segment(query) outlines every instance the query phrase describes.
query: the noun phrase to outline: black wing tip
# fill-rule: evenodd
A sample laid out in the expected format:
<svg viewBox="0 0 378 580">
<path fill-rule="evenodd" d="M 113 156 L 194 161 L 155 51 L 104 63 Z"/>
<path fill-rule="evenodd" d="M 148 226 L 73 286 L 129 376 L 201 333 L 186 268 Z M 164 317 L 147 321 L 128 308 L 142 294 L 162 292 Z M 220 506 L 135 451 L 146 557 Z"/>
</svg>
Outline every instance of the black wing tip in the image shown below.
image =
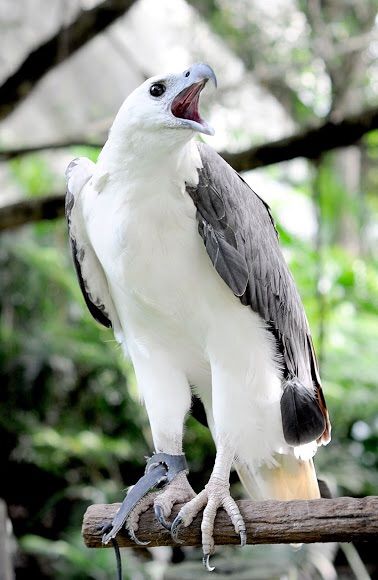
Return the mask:
<svg viewBox="0 0 378 580">
<path fill-rule="evenodd" d="M 326 421 L 321 409 L 316 399 L 315 392 L 313 394 L 300 383 L 298 379 L 294 378 L 285 383 L 284 390 L 281 399 L 281 411 L 283 431 L 286 442 L 290 445 L 296 447 L 316 440 L 320 438 L 326 429 Z"/>
<path fill-rule="evenodd" d="M 107 328 L 112 328 L 112 324 L 106 313 L 98 306 L 92 302 L 91 298 L 87 290 L 85 282 L 82 275 L 80 262 L 79 262 L 76 243 L 74 239 L 70 236 L 71 247 L 73 260 L 79 284 L 81 290 L 86 304 L 91 314 L 95 320 Z"/>
<path fill-rule="evenodd" d="M 93 306 L 93 303 L 86 299 L 86 303 L 89 310 L 95 320 L 99 323 L 107 328 L 112 328 L 112 324 L 111 322 L 107 317 L 100 309 L 95 306 Z"/>
</svg>

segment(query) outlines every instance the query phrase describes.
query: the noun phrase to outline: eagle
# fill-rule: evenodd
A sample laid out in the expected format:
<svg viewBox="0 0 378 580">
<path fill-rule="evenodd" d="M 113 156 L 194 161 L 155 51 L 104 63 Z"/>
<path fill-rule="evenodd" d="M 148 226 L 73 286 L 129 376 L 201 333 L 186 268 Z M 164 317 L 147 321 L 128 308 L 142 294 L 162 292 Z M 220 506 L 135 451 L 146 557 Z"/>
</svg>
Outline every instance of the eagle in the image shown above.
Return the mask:
<svg viewBox="0 0 378 580">
<path fill-rule="evenodd" d="M 216 84 L 216 75 L 210 66 L 200 62 L 179 73 L 159 75 L 146 80 L 127 97 L 117 115 L 96 164 L 85 158 L 74 159 L 67 168 L 66 212 L 73 258 L 81 290 L 91 315 L 102 325 L 112 328 L 126 355 L 131 358 L 138 386 L 148 414 L 155 451 L 144 476 L 130 491 L 103 540 L 107 543 L 124 526 L 136 543 L 139 515 L 153 504 L 157 519 L 175 537 L 202 510 L 202 545 L 205 565 L 209 568 L 209 556 L 214 552 L 213 527 L 218 508 L 225 508 L 243 545 L 246 541 L 246 527 L 237 505 L 230 494 L 229 475 L 234 466 L 247 493 L 254 499 L 309 499 L 321 497 L 312 458 L 320 445 L 329 443 L 331 429 L 308 321 L 292 276 L 280 248 L 277 232 L 269 207 L 230 165 L 208 145 L 193 138 L 199 133 L 212 136 L 215 130 L 199 115 L 199 97 L 208 80 Z M 184 424 L 189 411 L 202 405 L 216 448 L 214 467 L 205 488 L 196 495 L 190 484 L 183 446 Z M 185 503 L 173 522 L 169 521 L 174 503 Z"/>
</svg>

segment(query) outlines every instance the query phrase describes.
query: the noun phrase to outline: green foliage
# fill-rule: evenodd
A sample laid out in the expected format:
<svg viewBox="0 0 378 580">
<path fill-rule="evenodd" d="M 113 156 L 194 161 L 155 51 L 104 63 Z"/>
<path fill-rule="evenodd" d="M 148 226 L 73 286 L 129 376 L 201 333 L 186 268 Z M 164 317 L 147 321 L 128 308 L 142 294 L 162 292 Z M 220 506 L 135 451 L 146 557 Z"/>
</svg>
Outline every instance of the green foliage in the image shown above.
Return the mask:
<svg viewBox="0 0 378 580">
<path fill-rule="evenodd" d="M 111 577 L 116 577 L 116 566 L 113 550 L 93 550 L 89 559 L 87 550 L 81 546 L 81 539 L 78 531 L 63 539 L 52 541 L 42 537 L 30 534 L 23 537 L 20 544 L 24 552 L 42 558 L 47 565 L 51 576 L 58 580 L 64 580 L 68 578 L 72 580 L 107 580 Z M 141 564 L 128 552 L 123 558 L 123 579 L 128 580 L 137 577 L 142 580 L 147 579 L 147 574 L 143 572 Z"/>
<path fill-rule="evenodd" d="M 11 173 L 16 181 L 27 195 L 32 196 L 46 195 L 47 193 L 51 193 L 50 189 L 54 174 L 50 169 L 47 161 L 37 154 L 32 154 L 22 158 L 14 158 L 9 164 Z"/>
<path fill-rule="evenodd" d="M 378 327 L 376 323 L 378 312 L 378 261 L 368 256 L 354 256 L 339 243 L 335 230 L 341 207 L 354 214 L 356 202 L 350 203 L 329 159 L 325 159 L 317 171 L 315 181 L 319 194 L 316 199 L 321 202 L 322 230 L 323 243 L 320 256 L 311 243 L 300 240 L 279 226 L 281 243 L 289 253 L 290 266 L 304 302 L 318 352 L 321 356 L 321 370 L 325 392 L 333 427 L 332 442 L 326 449 L 319 451 L 316 462 L 321 471 L 330 482 L 337 482 L 339 493 L 349 495 L 364 495 L 375 494 L 378 488 L 378 401 L 376 395 L 376 346 L 378 342 Z M 319 260 L 321 260 L 321 279 L 319 280 Z M 372 206 L 371 219 L 375 218 Z"/>
<path fill-rule="evenodd" d="M 83 511 L 88 503 L 120 500 L 125 484 L 131 484 L 141 475 L 145 455 L 151 447 L 145 438 L 146 418 L 133 388 L 129 364 L 123 357 L 110 332 L 99 327 L 87 315 L 69 256 L 64 224 L 59 224 L 43 233 L 29 227 L 22 234 L 3 236 L 0 259 L 2 271 L 0 286 L 2 316 L 0 326 L 1 337 L 0 360 L 3 373 L 0 410 L 1 459 L 3 466 L 7 462 L 7 479 L 0 484 L 0 495 L 9 498 L 27 512 L 33 513 L 33 517 L 16 523 L 18 535 L 34 532 L 34 540 L 26 542 L 28 552 L 41 553 L 38 546 L 51 553 L 62 551 L 61 558 L 50 558 L 54 577 L 68 577 L 65 571 L 76 569 L 75 578 L 89 578 L 76 561 L 76 556 L 99 570 L 109 570 L 110 554 L 90 558 L 77 536 L 70 543 L 62 540 L 60 525 L 63 518 L 72 523 L 74 529 L 79 530 Z M 24 478 L 27 482 L 31 476 L 35 491 L 31 494 L 18 488 Z M 93 578 L 105 577 L 104 573 L 93 574 Z"/>
<path fill-rule="evenodd" d="M 74 158 L 75 157 L 86 157 L 90 159 L 91 161 L 96 162 L 100 151 L 101 150 L 95 147 L 83 146 L 76 146 L 72 148 Z"/>
</svg>

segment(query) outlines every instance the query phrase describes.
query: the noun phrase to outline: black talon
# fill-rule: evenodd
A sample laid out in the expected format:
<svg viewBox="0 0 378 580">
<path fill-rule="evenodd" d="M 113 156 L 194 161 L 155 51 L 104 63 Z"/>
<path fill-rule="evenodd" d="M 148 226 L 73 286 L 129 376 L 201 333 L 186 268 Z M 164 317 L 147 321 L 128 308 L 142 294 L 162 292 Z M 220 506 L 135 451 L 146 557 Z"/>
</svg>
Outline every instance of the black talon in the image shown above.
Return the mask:
<svg viewBox="0 0 378 580">
<path fill-rule="evenodd" d="M 113 527 L 112 523 L 106 523 L 108 524 L 103 524 L 98 526 L 98 530 L 102 537 L 102 543 L 105 544 L 109 541 L 109 538 L 107 538 L 108 535 L 111 531 Z"/>
<path fill-rule="evenodd" d="M 247 539 L 247 535 L 245 530 L 241 530 L 239 534 L 240 538 L 240 546 L 243 547 L 246 545 Z"/>
<path fill-rule="evenodd" d="M 207 571 L 211 572 L 215 570 L 215 567 L 211 566 L 210 565 L 210 554 L 204 554 L 203 559 L 203 564 L 207 570 Z"/>
<path fill-rule="evenodd" d="M 159 504 L 154 507 L 155 516 L 158 521 L 163 527 L 169 531 L 171 530 L 172 524 L 165 519 L 162 508 Z"/>
<path fill-rule="evenodd" d="M 183 519 L 178 515 L 173 522 L 170 530 L 172 539 L 177 543 L 182 543 L 178 538 L 178 534 L 180 530 L 183 523 Z"/>
<path fill-rule="evenodd" d="M 112 527 L 112 525 L 110 522 L 105 524 L 103 523 L 96 526 L 96 531 L 100 534 L 102 535 L 107 534 L 109 533 Z"/>
<path fill-rule="evenodd" d="M 139 540 L 136 535 L 134 530 L 132 529 L 127 529 L 129 536 L 136 544 L 142 546 L 146 546 L 150 544 L 152 542 L 148 541 L 144 542 L 144 541 Z"/>
</svg>

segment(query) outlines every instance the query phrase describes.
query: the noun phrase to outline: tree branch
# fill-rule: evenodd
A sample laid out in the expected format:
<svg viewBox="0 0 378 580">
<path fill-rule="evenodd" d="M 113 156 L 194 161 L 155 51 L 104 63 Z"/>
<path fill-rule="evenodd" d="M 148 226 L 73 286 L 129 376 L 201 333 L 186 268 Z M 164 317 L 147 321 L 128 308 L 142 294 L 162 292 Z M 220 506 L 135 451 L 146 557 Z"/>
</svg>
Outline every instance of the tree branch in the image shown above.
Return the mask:
<svg viewBox="0 0 378 580">
<path fill-rule="evenodd" d="M 30 146 L 13 148 L 5 150 L 0 150 L 0 161 L 8 161 L 15 158 L 30 154 L 51 150 L 67 149 L 71 147 L 79 147 L 102 148 L 104 144 L 104 142 L 88 140 L 85 136 L 84 138 L 72 138 L 61 141 L 56 141 L 32 145 Z"/>
<path fill-rule="evenodd" d="M 315 159 L 325 152 L 339 147 L 343 147 L 353 144 L 368 132 L 378 128 L 378 107 L 345 118 L 339 122 L 328 122 L 317 128 L 308 129 L 296 135 L 263 145 L 254 147 L 238 153 L 220 152 L 224 158 L 236 171 L 244 171 L 300 157 Z M 0 207 L 0 231 L 24 224 L 46 219 L 54 219 L 64 214 L 64 195 L 56 195 L 51 197 L 33 198 L 5 206 Z M 46 148 L 55 149 L 65 148 L 75 145 L 83 145 L 95 147 L 101 147 L 100 143 L 91 142 L 87 143 L 73 140 L 71 141 L 53 143 L 21 149 L 17 149 L 0 152 L 0 159 L 9 159 L 27 153 L 39 151 Z"/>
<path fill-rule="evenodd" d="M 64 195 L 61 194 L 51 195 L 52 196 L 30 198 L 0 207 L 0 231 L 2 231 L 23 225 L 43 220 L 52 220 L 64 216 Z"/>
<path fill-rule="evenodd" d="M 334 499 L 323 499 L 307 501 L 255 501 L 243 500 L 237 502 L 246 525 L 248 544 L 302 543 L 345 541 L 364 541 L 378 537 L 378 497 L 370 497 L 359 499 L 345 497 Z M 97 504 L 89 507 L 84 515 L 82 531 L 85 543 L 88 547 L 95 548 L 103 547 L 101 540 L 101 530 L 104 524 L 110 523 L 120 505 L 116 504 L 107 505 Z M 175 544 L 169 532 L 160 526 L 156 519 L 152 508 L 141 516 L 137 535 L 140 540 L 150 542 L 149 546 L 174 546 Z M 215 530 L 214 537 L 216 545 L 238 544 L 240 540 L 229 518 L 224 510 L 219 510 L 215 522 Z M 180 532 L 180 540 L 187 546 L 201 546 L 201 525 L 202 513 L 189 526 Z M 136 547 L 126 532 L 120 532 L 117 538 L 120 547 Z M 174 516 L 182 505 L 174 507 Z"/>
<path fill-rule="evenodd" d="M 311 128 L 292 136 L 267 144 L 250 148 L 242 152 L 236 153 L 220 152 L 225 159 L 236 171 L 244 171 L 300 157 L 315 159 L 325 152 L 340 147 L 345 147 L 353 144 L 360 139 L 368 132 L 378 128 L 378 106 L 357 114 L 348 116 L 339 121 L 329 121 L 319 127 Z"/>
<path fill-rule="evenodd" d="M 69 25 L 61 28 L 49 39 L 30 52 L 26 58 L 19 67 L 0 87 L 0 121 L 10 114 L 17 106 L 33 89 L 37 83 L 49 70 L 69 57 L 77 50 L 121 16 L 134 4 L 136 0 L 104 0 L 89 10 L 83 10 L 79 12 L 75 20 Z"/>
<path fill-rule="evenodd" d="M 356 114 L 350 115 L 338 121 L 329 121 L 317 127 L 308 128 L 297 134 L 269 143 L 252 147 L 241 152 L 231 153 L 226 151 L 219 153 L 237 171 L 245 171 L 299 157 L 314 159 L 318 158 L 320 154 L 336 148 L 352 145 L 367 133 L 378 128 L 378 107 L 374 107 Z M 55 150 L 78 146 L 98 148 L 103 147 L 103 142 L 78 138 L 24 147 L 2 150 L 0 148 L 0 161 L 6 161 L 16 157 L 45 150 Z"/>
</svg>

